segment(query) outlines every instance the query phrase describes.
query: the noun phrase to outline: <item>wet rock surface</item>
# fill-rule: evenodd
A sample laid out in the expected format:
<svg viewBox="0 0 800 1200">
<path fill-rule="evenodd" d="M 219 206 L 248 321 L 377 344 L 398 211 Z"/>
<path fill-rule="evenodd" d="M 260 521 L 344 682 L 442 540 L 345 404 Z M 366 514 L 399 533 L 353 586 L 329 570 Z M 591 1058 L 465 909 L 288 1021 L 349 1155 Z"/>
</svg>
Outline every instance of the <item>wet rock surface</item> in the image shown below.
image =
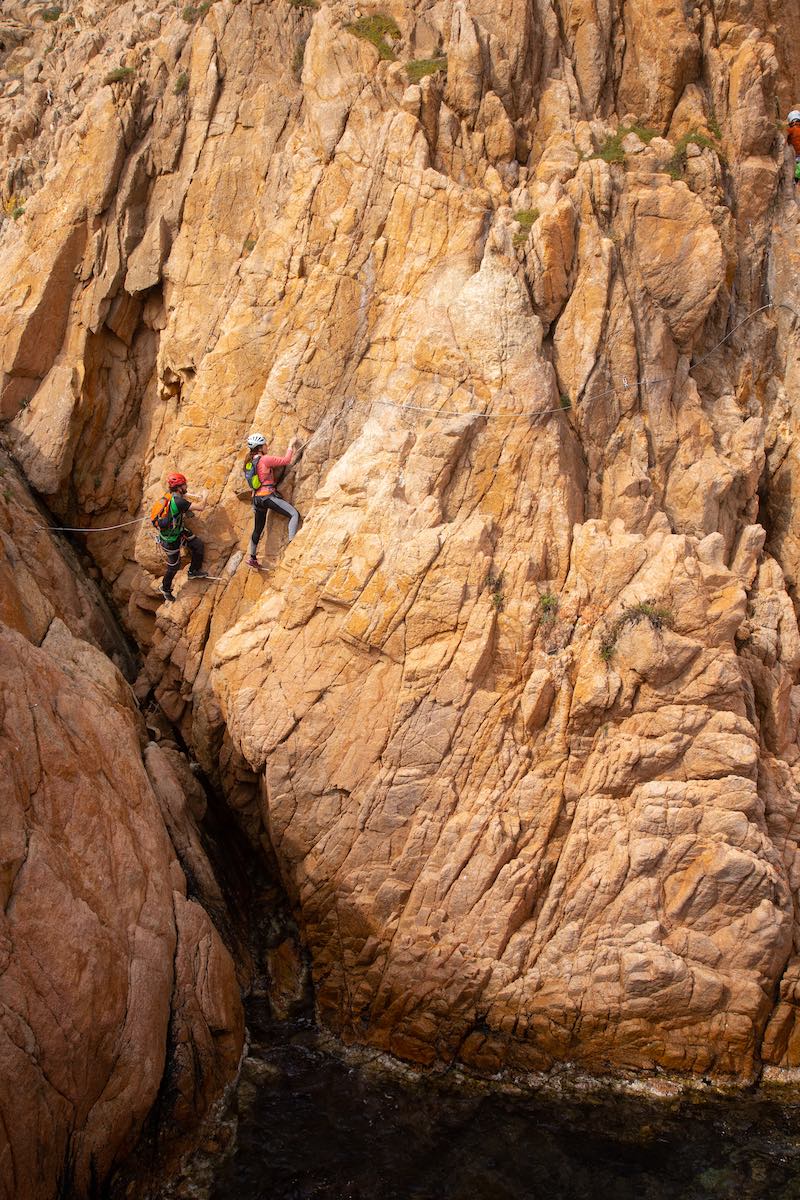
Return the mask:
<svg viewBox="0 0 800 1200">
<path fill-rule="evenodd" d="M 794 1104 L 750 1097 L 714 1098 L 701 1094 L 648 1099 L 584 1081 L 584 1088 L 561 1094 L 555 1080 L 537 1092 L 511 1087 L 491 1091 L 472 1080 L 416 1078 L 377 1061 L 349 1060 L 326 1051 L 312 1029 L 285 1025 L 258 1031 L 239 1082 L 230 1142 L 224 1152 L 191 1164 L 182 1182 L 162 1194 L 161 1200 L 191 1195 L 216 1200 L 235 1195 L 245 1200 L 399 1200 L 463 1200 L 471 1195 L 493 1200 L 523 1200 L 542 1193 L 566 1200 L 589 1200 L 602 1194 L 630 1200 L 702 1200 L 737 1196 L 752 1200 L 768 1195 L 788 1199 L 796 1194 L 800 1109 Z"/>
</svg>

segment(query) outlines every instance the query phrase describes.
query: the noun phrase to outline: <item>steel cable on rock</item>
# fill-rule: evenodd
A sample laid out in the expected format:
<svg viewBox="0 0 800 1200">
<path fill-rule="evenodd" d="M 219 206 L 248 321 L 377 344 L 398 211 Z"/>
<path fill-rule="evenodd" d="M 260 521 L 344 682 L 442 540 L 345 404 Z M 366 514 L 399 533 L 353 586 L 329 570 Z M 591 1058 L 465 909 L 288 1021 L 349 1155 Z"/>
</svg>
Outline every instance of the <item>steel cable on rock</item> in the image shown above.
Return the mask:
<svg viewBox="0 0 800 1200">
<path fill-rule="evenodd" d="M 43 525 L 34 523 L 34 527 L 38 529 L 53 532 L 69 532 L 88 533 L 107 532 L 126 527 L 149 520 L 149 517 L 145 516 L 107 527 L 60 527 L 47 525 Z"/>
<path fill-rule="evenodd" d="M 556 408 L 516 412 L 464 411 L 442 408 L 425 407 L 377 399 L 371 403 L 413 412 L 430 413 L 436 416 L 455 416 L 468 417 L 518 419 L 530 418 L 568 411 L 576 407 L 574 403 L 562 404 Z M 769 302 L 750 313 L 738 323 L 700 358 L 690 365 L 690 371 L 702 364 L 732 337 L 736 331 L 762 312 L 775 308 L 785 308 L 800 320 L 800 315 L 790 306 L 781 302 Z M 644 376 L 630 381 L 623 374 L 621 390 L 619 385 L 591 395 L 589 399 L 593 401 L 640 387 L 646 388 L 659 384 L 673 382 L 673 376 L 650 378 Z"/>
<path fill-rule="evenodd" d="M 569 411 L 577 406 L 572 403 L 562 404 L 554 408 L 513 412 L 468 411 L 404 404 L 383 399 L 375 399 L 370 403 L 413 413 L 430 414 L 434 417 L 473 417 L 489 419 L 527 419 Z M 740 329 L 759 314 L 771 309 L 782 308 L 790 312 L 796 319 L 800 319 L 800 314 L 789 304 L 771 301 L 754 310 L 740 321 L 722 338 L 690 366 L 690 371 L 704 363 Z M 109 532 L 149 521 L 148 515 L 109 526 L 97 527 L 64 527 L 36 524 L 35 528 L 43 531 L 87 534 Z M 623 375 L 622 391 L 626 391 L 641 387 L 645 388 L 675 381 L 673 376 L 649 378 L 645 376 L 630 381 Z M 297 464 L 308 446 L 329 422 L 328 417 L 299 449 L 293 462 L 288 469 Z M 620 387 L 616 386 L 592 395 L 589 400 L 594 401 L 620 393 Z M 348 397 L 341 412 L 333 418 L 333 425 L 350 410 L 355 398 Z M 225 577 L 207 577 L 221 580 Z"/>
<path fill-rule="evenodd" d="M 105 527 L 61 527 L 38 524 L 34 523 L 34 528 L 44 531 L 53 532 L 65 532 L 92 533 L 107 532 L 145 522 L 151 519 L 147 516 Z M 232 576 L 215 576 L 205 574 L 201 576 L 190 576 L 190 578 L 200 578 L 212 581 L 224 581 Z M 153 538 L 155 543 L 162 546 L 155 534 Z"/>
</svg>

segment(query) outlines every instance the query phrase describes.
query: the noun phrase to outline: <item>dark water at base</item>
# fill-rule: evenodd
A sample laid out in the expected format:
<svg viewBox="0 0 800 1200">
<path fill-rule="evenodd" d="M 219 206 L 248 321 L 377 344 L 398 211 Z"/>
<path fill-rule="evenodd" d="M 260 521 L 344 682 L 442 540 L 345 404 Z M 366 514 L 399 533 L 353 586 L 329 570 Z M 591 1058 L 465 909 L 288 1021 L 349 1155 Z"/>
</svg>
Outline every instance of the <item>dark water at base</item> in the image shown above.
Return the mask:
<svg viewBox="0 0 800 1200">
<path fill-rule="evenodd" d="M 651 1101 L 615 1095 L 566 1099 L 542 1095 L 511 1095 L 397 1077 L 368 1064 L 353 1065 L 321 1050 L 313 1030 L 284 1029 L 254 1047 L 239 1090 L 239 1122 L 235 1149 L 216 1167 L 209 1200 L 556 1200 L 707 1200 L 713 1198 L 800 1200 L 800 1107 L 754 1098 Z"/>
</svg>

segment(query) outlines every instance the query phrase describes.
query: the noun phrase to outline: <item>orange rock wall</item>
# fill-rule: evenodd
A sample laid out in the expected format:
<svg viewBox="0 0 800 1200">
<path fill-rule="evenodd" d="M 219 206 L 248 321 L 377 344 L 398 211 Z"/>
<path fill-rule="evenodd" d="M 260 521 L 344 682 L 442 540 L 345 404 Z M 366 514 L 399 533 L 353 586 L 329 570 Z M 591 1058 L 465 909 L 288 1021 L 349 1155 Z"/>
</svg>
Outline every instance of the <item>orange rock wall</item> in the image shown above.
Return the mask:
<svg viewBox="0 0 800 1200">
<path fill-rule="evenodd" d="M 161 1113 L 173 1136 L 190 1132 L 236 1073 L 243 1042 L 243 1020 L 234 964 L 204 908 L 187 894 L 187 880 L 166 827 L 168 821 L 185 866 L 201 879 L 210 869 L 198 843 L 180 779 L 167 750 L 149 742 L 128 683 L 94 641 L 108 642 L 97 589 L 81 581 L 75 558 L 56 549 L 7 459 L 3 458 L 0 527 L 3 611 L 0 626 L 0 900 L 0 1196 L 36 1200 L 58 1194 L 89 1195 L 132 1150 L 163 1085 L 181 1098 Z M 214 897 L 209 879 L 200 895 Z"/>
<path fill-rule="evenodd" d="M 593 1069 L 662 1067 L 745 1077 L 798 1065 L 794 983 L 797 972 L 798 671 L 796 494 L 797 210 L 779 113 L 797 99 L 796 5 L 776 6 L 454 0 L 386 5 L 398 29 L 378 49 L 347 27 L 376 8 L 221 0 L 207 8 L 72 1 L 51 25 L 19 6 L 4 13 L 0 116 L 8 217 L 0 232 L 2 406 L 15 454 L 31 483 L 69 523 L 109 525 L 145 514 L 171 469 L 181 468 L 211 505 L 195 524 L 207 543 L 212 584 L 182 582 L 176 604 L 161 606 L 152 581 L 161 564 L 146 525 L 94 536 L 90 547 L 128 627 L 146 652 L 146 674 L 155 695 L 257 840 L 270 843 L 310 949 L 319 1014 L 337 1032 L 421 1062 L 457 1059 L 488 1069 L 576 1061 Z M 281 452 L 295 434 L 309 445 L 284 489 L 305 519 L 288 550 L 282 521 L 269 518 L 266 575 L 241 566 L 251 515 L 238 499 L 244 438 L 255 427 Z M 418 62 L 440 58 L 448 69 L 423 75 Z"/>
</svg>

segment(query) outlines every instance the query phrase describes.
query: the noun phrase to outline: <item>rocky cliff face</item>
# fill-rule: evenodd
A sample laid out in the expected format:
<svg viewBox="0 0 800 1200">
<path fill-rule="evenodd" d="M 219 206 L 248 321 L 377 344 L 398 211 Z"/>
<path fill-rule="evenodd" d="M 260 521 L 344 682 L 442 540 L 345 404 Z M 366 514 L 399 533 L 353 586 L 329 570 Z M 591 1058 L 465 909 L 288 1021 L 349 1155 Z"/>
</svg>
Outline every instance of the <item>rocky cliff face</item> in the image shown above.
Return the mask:
<svg viewBox="0 0 800 1200">
<path fill-rule="evenodd" d="M 145 657 L 153 693 L 230 801 L 253 839 L 274 851 L 312 956 L 318 1013 L 336 1031 L 421 1062 L 456 1059 L 487 1069 L 577 1063 L 751 1075 L 800 1065 L 798 870 L 798 539 L 792 517 L 799 472 L 794 397 L 798 360 L 797 209 L 779 121 L 800 71 L 794 6 L 523 0 L 387 4 L 383 9 L 279 0 L 187 5 L 69 1 L 62 10 L 9 5 L 1 20 L 4 223 L 0 240 L 2 408 L 15 455 L 31 483 L 67 523 L 105 527 L 141 517 L 175 467 L 208 492 L 213 507 L 198 523 L 215 581 L 183 584 L 173 607 L 159 606 L 151 573 L 161 567 L 145 524 L 91 536 L 90 549 Z M 290 549 L 280 521 L 268 528 L 269 574 L 241 567 L 251 516 L 238 498 L 245 435 L 261 428 L 280 452 L 295 432 L 309 443 L 285 490 L 305 519 Z"/>
<path fill-rule="evenodd" d="M 119 655 L 97 588 L 80 580 L 78 560 L 55 547 L 8 460 L 0 455 L 0 603 L 0 773 L 0 1015 L 0 1196 L 19 1198 L 91 1194 L 133 1147 L 159 1094 L 161 1115 L 172 1135 L 188 1133 L 236 1074 L 243 1041 L 243 1018 L 234 964 L 205 908 L 224 910 L 224 903 L 198 838 L 195 821 L 203 796 L 175 743 L 151 741 L 128 684 L 101 646 Z"/>
</svg>

